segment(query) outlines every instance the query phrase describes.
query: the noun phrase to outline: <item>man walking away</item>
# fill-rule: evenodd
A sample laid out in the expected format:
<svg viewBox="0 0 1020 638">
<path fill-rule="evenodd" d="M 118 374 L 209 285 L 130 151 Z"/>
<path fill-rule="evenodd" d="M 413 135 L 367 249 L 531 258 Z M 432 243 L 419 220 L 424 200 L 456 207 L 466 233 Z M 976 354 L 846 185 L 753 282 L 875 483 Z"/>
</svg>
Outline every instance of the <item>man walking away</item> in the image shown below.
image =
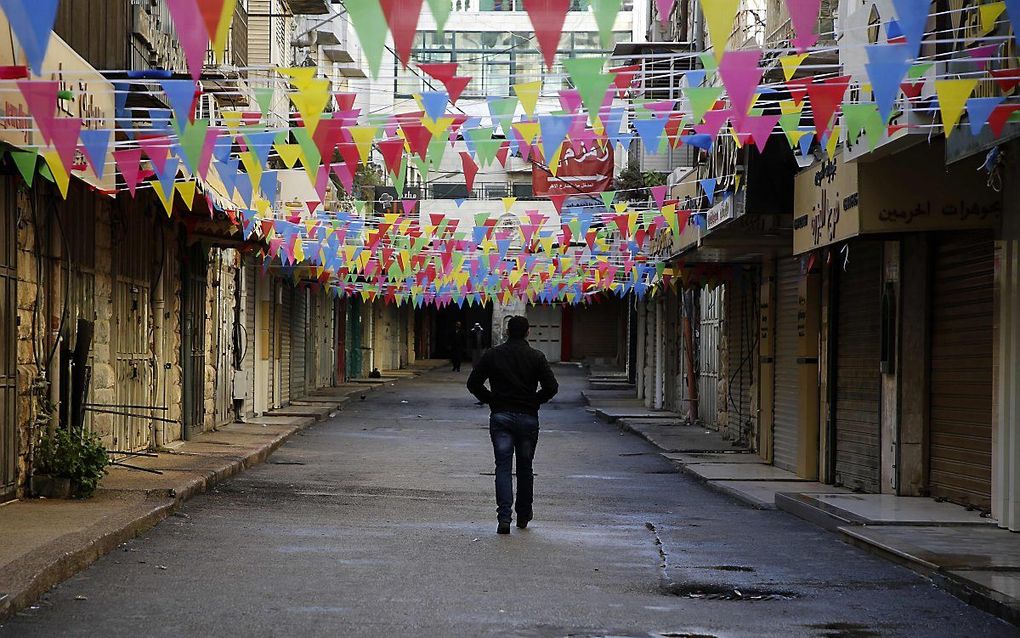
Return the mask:
<svg viewBox="0 0 1020 638">
<path fill-rule="evenodd" d="M 517 527 L 525 529 L 533 516 L 533 462 L 539 431 L 538 409 L 558 392 L 558 384 L 544 355 L 528 344 L 529 323 L 524 316 L 515 316 L 508 321 L 508 342 L 487 351 L 469 376 L 466 387 L 477 399 L 490 406 L 490 436 L 493 446 L 496 466 L 495 483 L 499 534 L 509 534 L 514 498 L 512 480 L 513 458 L 516 454 L 518 488 L 516 501 Z M 491 388 L 485 387 L 486 380 Z"/>
<path fill-rule="evenodd" d="M 450 346 L 450 355 L 452 366 L 452 372 L 459 372 L 461 369 L 461 365 L 463 358 L 466 339 L 466 335 L 464 330 L 460 321 L 456 321 L 451 337 Z"/>
</svg>

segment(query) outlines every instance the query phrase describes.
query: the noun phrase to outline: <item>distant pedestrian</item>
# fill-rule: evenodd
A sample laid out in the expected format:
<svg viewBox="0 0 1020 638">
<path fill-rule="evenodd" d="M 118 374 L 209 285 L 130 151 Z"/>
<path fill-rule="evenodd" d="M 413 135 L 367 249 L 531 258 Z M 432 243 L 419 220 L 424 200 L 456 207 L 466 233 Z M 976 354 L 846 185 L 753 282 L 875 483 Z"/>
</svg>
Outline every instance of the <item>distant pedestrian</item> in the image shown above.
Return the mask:
<svg viewBox="0 0 1020 638">
<path fill-rule="evenodd" d="M 476 322 L 469 332 L 470 334 L 470 339 L 472 359 L 472 365 L 477 367 L 485 348 L 485 331 L 481 324 Z"/>
<path fill-rule="evenodd" d="M 466 340 L 466 335 L 460 320 L 455 323 L 454 329 L 451 335 L 449 347 L 450 355 L 452 366 L 452 371 L 457 372 L 461 371 L 461 363 L 463 359 Z"/>
<path fill-rule="evenodd" d="M 539 433 L 539 407 L 555 396 L 559 385 L 544 355 L 528 344 L 529 323 L 524 316 L 515 316 L 508 321 L 508 341 L 485 352 L 467 380 L 467 388 L 478 400 L 490 406 L 490 436 L 493 446 L 496 468 L 495 475 L 498 527 L 497 534 L 509 534 L 512 508 L 516 510 L 518 528 L 525 529 L 533 517 L 533 461 Z M 517 463 L 517 499 L 514 505 L 512 470 L 514 455 Z"/>
</svg>

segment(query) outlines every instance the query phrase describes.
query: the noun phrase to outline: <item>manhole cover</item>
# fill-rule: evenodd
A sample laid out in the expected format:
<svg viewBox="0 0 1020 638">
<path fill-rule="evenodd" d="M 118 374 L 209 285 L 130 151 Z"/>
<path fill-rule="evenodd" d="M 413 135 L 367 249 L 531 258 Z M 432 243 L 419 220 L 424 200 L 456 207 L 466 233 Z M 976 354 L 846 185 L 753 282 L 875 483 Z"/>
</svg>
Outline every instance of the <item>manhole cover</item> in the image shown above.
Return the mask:
<svg viewBox="0 0 1020 638">
<path fill-rule="evenodd" d="M 664 594 L 694 599 L 736 601 L 751 601 L 790 600 L 798 598 L 798 594 L 790 591 L 723 585 L 687 584 L 672 584 L 664 587 Z"/>
</svg>

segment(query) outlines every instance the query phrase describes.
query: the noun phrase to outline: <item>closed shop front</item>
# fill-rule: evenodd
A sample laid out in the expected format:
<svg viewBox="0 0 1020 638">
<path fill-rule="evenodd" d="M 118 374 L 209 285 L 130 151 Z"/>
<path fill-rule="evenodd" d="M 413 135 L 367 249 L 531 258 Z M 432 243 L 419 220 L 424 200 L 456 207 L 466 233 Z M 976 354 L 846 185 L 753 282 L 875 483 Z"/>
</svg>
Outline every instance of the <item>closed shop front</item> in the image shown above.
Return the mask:
<svg viewBox="0 0 1020 638">
<path fill-rule="evenodd" d="M 725 414 L 725 434 L 729 439 L 742 443 L 750 443 L 755 439 L 754 426 L 756 419 L 752 397 L 757 366 L 754 356 L 757 346 L 758 313 L 755 293 L 757 287 L 749 271 L 726 284 L 724 294 L 724 330 L 726 341 L 726 386 L 725 390 L 726 404 L 719 410 Z"/>
<path fill-rule="evenodd" d="M 182 329 L 183 425 L 186 439 L 203 429 L 205 400 L 206 324 L 207 294 L 207 249 L 199 243 L 186 249 L 183 261 L 182 306 Z"/>
<path fill-rule="evenodd" d="M 290 294 L 289 304 L 291 309 L 290 322 L 291 348 L 290 387 L 290 400 L 306 397 L 306 378 L 308 317 L 307 304 L 308 289 L 304 287 L 297 287 L 289 290 Z"/>
<path fill-rule="evenodd" d="M 280 339 L 280 345 L 278 353 L 280 377 L 278 384 L 280 391 L 278 402 L 281 406 L 289 404 L 291 400 L 292 352 L 292 287 L 279 283 L 280 303 L 279 307 L 280 325 L 277 333 Z"/>
<path fill-rule="evenodd" d="M 991 497 L 991 461 L 993 313 L 994 247 L 990 236 L 978 233 L 959 233 L 937 237 L 933 245 L 931 271 L 931 372 L 929 430 L 930 461 L 929 480 L 931 494 L 953 502 L 988 509 Z"/>
<path fill-rule="evenodd" d="M 237 356 L 244 379 L 244 397 L 242 407 L 242 415 L 246 417 L 254 416 L 256 408 L 254 399 L 256 383 L 255 385 L 256 338 L 258 337 L 256 326 L 257 292 L 257 268 L 252 259 L 245 259 L 243 269 L 243 283 L 242 337 L 241 341 L 242 345 L 241 351 Z M 260 387 L 261 392 L 265 391 L 265 387 Z"/>
<path fill-rule="evenodd" d="M 626 305 L 623 301 L 607 297 L 599 302 L 588 306 L 578 306 L 573 309 L 573 325 L 571 351 L 573 360 L 606 365 L 618 362 L 621 330 L 621 319 L 625 317 Z M 672 303 L 671 314 L 675 321 L 676 309 L 675 296 L 671 296 Z"/>
<path fill-rule="evenodd" d="M 17 257 L 15 198 L 15 191 L 9 178 L 2 178 L 0 185 L 0 256 L 0 502 L 15 497 L 17 482 L 17 429 L 16 425 L 17 393 L 17 275 L 16 271 Z"/>
<path fill-rule="evenodd" d="M 796 257 L 778 260 L 776 271 L 776 307 L 774 399 L 773 462 L 778 468 L 796 472 L 798 449 L 798 430 L 800 419 L 800 397 L 798 359 L 798 348 L 799 340 L 798 327 L 800 263 Z"/>
<path fill-rule="evenodd" d="M 527 317 L 531 327 L 529 341 L 533 347 L 541 351 L 551 363 L 560 361 L 562 349 L 561 344 L 561 316 L 562 312 L 560 306 L 540 305 L 527 308 Z"/>
<path fill-rule="evenodd" d="M 881 423 L 880 416 L 881 382 L 880 358 L 881 354 L 880 314 L 882 270 L 882 242 L 851 242 L 846 270 L 837 265 L 837 290 L 835 362 L 836 371 L 834 416 L 835 426 L 835 483 L 849 488 L 871 493 L 880 492 Z"/>
</svg>

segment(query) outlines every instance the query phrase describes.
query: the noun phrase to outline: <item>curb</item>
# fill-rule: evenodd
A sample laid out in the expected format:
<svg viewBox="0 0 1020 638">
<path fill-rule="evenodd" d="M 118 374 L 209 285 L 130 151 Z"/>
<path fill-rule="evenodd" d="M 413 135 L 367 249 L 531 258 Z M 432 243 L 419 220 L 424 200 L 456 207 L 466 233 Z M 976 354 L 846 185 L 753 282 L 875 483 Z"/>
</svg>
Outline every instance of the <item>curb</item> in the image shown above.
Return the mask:
<svg viewBox="0 0 1020 638">
<path fill-rule="evenodd" d="M 342 403 L 338 401 L 337 408 L 325 414 L 304 417 L 288 430 L 277 435 L 257 449 L 245 455 L 225 458 L 225 464 L 205 472 L 178 488 L 149 490 L 144 495 L 143 503 L 124 513 L 126 520 L 116 523 L 94 535 L 89 530 L 104 525 L 100 522 L 90 528 L 57 538 L 12 561 L 4 569 L 14 574 L 32 574 L 26 578 L 9 578 L 13 585 L 10 592 L 0 593 L 0 622 L 5 620 L 30 605 L 49 590 L 89 567 L 93 563 L 126 542 L 145 533 L 178 510 L 183 503 L 249 468 L 262 463 L 295 434 L 311 426 L 324 421 L 342 410 Z M 362 392 L 372 392 L 375 387 L 365 387 Z M 417 372 L 408 379 L 421 375 Z M 271 411 L 265 416 L 275 416 Z M 69 544 L 71 549 L 63 550 Z"/>
</svg>

